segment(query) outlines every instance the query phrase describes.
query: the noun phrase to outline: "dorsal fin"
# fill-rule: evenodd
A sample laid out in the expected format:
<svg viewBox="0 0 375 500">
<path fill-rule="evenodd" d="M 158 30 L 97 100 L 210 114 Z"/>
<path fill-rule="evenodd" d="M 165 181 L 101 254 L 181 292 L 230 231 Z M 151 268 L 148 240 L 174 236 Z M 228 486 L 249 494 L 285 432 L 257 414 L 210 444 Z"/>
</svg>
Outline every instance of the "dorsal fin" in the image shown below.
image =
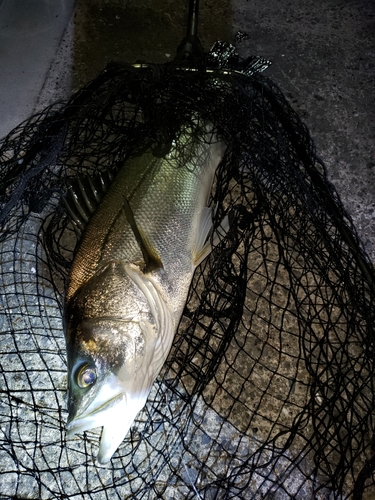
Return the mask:
<svg viewBox="0 0 375 500">
<path fill-rule="evenodd" d="M 88 175 L 78 177 L 71 182 L 62 201 L 78 235 L 80 236 L 85 228 L 88 222 L 97 209 L 111 185 L 115 175 L 109 171 L 105 171 L 93 177 Z"/>
</svg>

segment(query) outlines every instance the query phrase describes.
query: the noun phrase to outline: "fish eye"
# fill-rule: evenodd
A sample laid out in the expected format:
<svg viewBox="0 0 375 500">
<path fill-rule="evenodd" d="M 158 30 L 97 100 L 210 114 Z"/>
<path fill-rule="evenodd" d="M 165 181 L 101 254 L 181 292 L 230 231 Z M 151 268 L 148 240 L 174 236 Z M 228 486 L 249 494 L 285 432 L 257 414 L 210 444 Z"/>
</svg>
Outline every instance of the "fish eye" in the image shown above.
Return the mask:
<svg viewBox="0 0 375 500">
<path fill-rule="evenodd" d="M 88 364 L 84 364 L 79 370 L 76 376 L 76 380 L 79 387 L 82 388 L 86 388 L 92 385 L 96 382 L 97 376 L 95 368 Z"/>
</svg>

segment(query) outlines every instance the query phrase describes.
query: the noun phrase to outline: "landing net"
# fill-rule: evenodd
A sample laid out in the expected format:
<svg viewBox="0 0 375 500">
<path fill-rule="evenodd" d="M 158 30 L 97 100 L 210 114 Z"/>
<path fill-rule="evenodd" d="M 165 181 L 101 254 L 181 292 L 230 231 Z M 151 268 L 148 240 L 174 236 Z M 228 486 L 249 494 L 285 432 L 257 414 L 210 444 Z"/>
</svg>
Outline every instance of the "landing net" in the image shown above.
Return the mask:
<svg viewBox="0 0 375 500">
<path fill-rule="evenodd" d="M 200 69 L 171 65 L 135 65 L 113 64 L 66 102 L 54 104 L 15 128 L 0 144 L 0 215 L 1 231 L 0 328 L 0 498 L 47 499 L 288 499 L 369 499 L 374 493 L 375 444 L 374 437 L 374 272 L 351 221 L 316 154 L 307 130 L 275 84 L 260 73 L 265 61 L 257 59 L 242 61 L 233 52 L 224 57 L 217 45 Z M 230 231 L 196 271 L 181 323 L 167 361 L 131 431 L 107 467 L 97 467 L 95 461 L 101 429 L 91 431 L 65 440 L 67 368 L 62 320 L 63 296 L 77 238 L 61 199 L 70 183 L 80 175 L 95 176 L 121 166 L 127 157 L 148 146 L 161 155 L 179 124 L 198 117 L 213 122 L 228 145 L 215 179 L 211 202 L 216 208 L 214 225 L 218 226 L 228 214 Z"/>
</svg>

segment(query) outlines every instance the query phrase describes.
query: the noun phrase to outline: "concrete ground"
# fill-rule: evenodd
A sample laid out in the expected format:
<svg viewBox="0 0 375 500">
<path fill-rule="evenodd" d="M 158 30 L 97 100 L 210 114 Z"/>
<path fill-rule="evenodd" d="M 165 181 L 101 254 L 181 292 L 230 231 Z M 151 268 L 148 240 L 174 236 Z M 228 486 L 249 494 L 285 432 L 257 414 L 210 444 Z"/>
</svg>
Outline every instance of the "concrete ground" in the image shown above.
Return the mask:
<svg viewBox="0 0 375 500">
<path fill-rule="evenodd" d="M 352 217 L 371 258 L 375 263 L 375 185 L 375 161 L 374 146 L 375 108 L 375 2 L 370 0 L 253 0 L 201 0 L 199 35 L 206 50 L 218 39 L 233 41 L 235 33 L 240 30 L 248 33 L 249 37 L 241 47 L 242 55 L 260 55 L 274 61 L 266 74 L 278 84 L 311 131 L 319 154 L 326 163 L 329 177 L 335 185 Z M 0 138 L 29 115 L 57 99 L 66 97 L 96 75 L 110 60 L 133 62 L 138 59 L 161 63 L 171 59 L 186 30 L 187 1 L 162 0 L 77 0 L 0 0 Z"/>
<path fill-rule="evenodd" d="M 337 188 L 355 223 L 371 259 L 375 262 L 375 184 L 375 163 L 374 140 L 375 114 L 375 2 L 371 0 L 280 0 L 276 3 L 272 0 L 208 0 L 200 3 L 199 35 L 206 50 L 218 39 L 233 41 L 237 30 L 248 32 L 249 37 L 240 50 L 243 55 L 258 54 L 270 59 L 274 63 L 266 74 L 278 84 L 311 131 L 319 154 L 326 163 L 330 178 Z M 0 138 L 32 112 L 66 95 L 92 78 L 111 60 L 165 62 L 171 58 L 186 29 L 187 1 L 161 0 L 77 0 L 73 18 L 73 0 L 54 2 L 46 0 L 0 0 Z"/>
</svg>

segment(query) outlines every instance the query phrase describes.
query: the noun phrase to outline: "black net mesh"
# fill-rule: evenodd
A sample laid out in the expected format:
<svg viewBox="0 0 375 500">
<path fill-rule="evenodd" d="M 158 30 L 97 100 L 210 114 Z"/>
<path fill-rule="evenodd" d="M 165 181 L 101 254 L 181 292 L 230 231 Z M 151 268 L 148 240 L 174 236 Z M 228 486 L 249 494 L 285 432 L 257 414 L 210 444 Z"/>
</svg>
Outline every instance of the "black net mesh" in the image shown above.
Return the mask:
<svg viewBox="0 0 375 500">
<path fill-rule="evenodd" d="M 0 498 L 165 499 L 305 499 L 371 498 L 374 493 L 374 392 L 373 269 L 334 188 L 329 184 L 321 161 L 317 157 L 307 130 L 272 81 L 252 71 L 263 62 L 219 58 L 215 50 L 208 64 L 215 72 L 186 70 L 172 65 L 112 65 L 65 103 L 53 105 L 17 127 L 0 144 L 1 233 L 0 482 Z M 161 150 L 178 123 L 197 113 L 217 126 L 229 147 L 218 169 L 212 194 L 216 226 L 229 214 L 230 231 L 196 271 L 183 316 L 169 356 L 145 406 L 107 468 L 95 465 L 100 429 L 69 439 L 65 439 L 67 370 L 62 318 L 63 294 L 77 239 L 61 199 L 71 181 L 81 174 L 92 175 L 115 168 L 142 145 Z"/>
</svg>

